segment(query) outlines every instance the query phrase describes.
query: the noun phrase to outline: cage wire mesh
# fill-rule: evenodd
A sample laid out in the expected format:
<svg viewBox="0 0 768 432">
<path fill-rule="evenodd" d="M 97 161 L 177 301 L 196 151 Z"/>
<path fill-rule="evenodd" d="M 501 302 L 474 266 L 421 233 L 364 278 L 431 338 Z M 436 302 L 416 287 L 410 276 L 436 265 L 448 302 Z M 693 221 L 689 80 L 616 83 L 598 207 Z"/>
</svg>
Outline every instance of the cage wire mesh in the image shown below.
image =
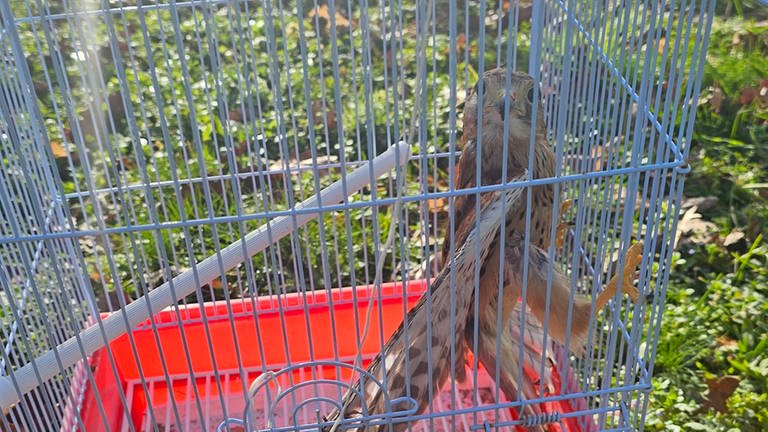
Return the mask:
<svg viewBox="0 0 768 432">
<path fill-rule="evenodd" d="M 570 222 L 562 249 L 549 248 L 554 267 L 565 273 L 574 292 L 596 295 L 625 264 L 625 250 L 636 240 L 644 244 L 637 280 L 640 302 L 617 296 L 592 318 L 584 355 L 573 355 L 546 334 L 550 320 L 538 321 L 519 303 L 507 327 L 521 356 L 537 345 L 541 358 L 517 363 L 513 375 L 534 382 L 534 397 L 505 395 L 494 382 L 499 373 L 468 357 L 466 382 L 449 379 L 426 410 L 415 410 L 412 398 L 388 412 L 365 412 L 361 419 L 413 430 L 508 430 L 516 426 L 550 430 L 642 430 L 680 200 L 714 1 L 489 1 L 477 0 L 381 1 L 313 0 L 71 1 L 16 0 L 0 3 L 0 281 L 2 430 L 30 431 L 313 430 L 340 401 L 355 378 L 359 378 L 437 274 L 436 259 L 446 230 L 456 230 L 455 198 L 484 191 L 518 189 L 533 182 L 456 189 L 454 180 L 462 135 L 461 103 L 482 72 L 502 65 L 533 76 L 535 103 L 543 108 L 547 135 L 557 157 L 556 173 L 535 184 L 553 184 L 556 200 L 575 203 L 562 217 Z"/>
</svg>

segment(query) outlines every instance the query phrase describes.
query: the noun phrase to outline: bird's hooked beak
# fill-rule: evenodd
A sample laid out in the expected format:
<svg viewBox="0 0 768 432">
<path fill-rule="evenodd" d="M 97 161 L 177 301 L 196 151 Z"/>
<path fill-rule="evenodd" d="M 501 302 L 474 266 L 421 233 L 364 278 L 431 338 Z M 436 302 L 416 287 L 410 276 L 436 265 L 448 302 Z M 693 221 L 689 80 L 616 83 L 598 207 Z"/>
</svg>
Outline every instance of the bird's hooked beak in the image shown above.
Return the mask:
<svg viewBox="0 0 768 432">
<path fill-rule="evenodd" d="M 499 112 L 501 116 L 502 120 L 506 121 L 507 115 L 508 110 L 506 109 L 505 108 L 507 98 L 506 97 L 499 101 L 496 105 L 496 107 Z M 509 106 L 511 109 L 512 105 L 512 101 L 511 100 Z"/>
</svg>

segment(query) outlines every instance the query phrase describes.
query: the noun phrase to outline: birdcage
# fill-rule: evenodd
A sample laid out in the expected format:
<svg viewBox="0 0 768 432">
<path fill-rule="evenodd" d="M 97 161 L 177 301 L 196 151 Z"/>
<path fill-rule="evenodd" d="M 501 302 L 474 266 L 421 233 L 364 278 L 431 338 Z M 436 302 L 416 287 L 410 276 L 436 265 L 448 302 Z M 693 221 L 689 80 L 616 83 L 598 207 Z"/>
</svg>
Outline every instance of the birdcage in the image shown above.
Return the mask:
<svg viewBox="0 0 768 432">
<path fill-rule="evenodd" d="M 2 340 L 0 359 L 0 430 L 30 431 L 361 430 L 365 425 L 389 430 L 642 430 L 684 177 L 714 1 L 542 1 L 426 0 L 417 2 L 306 0 L 74 1 L 14 0 L 0 3 L 0 309 Z M 538 206 L 532 187 L 550 185 L 564 213 L 552 216 L 545 285 L 551 290 L 556 273 L 564 275 L 572 294 L 565 314 L 535 318 L 523 295 L 505 322 L 498 318 L 495 367 L 476 354 L 481 333 L 480 277 L 482 229 L 501 231 L 509 214 L 494 219 L 490 209 L 509 199 L 530 229 Z M 512 180 L 462 187 L 454 181 L 466 133 L 461 106 L 471 89 L 483 99 L 482 72 L 504 65 L 508 94 L 513 70 L 528 73 L 534 81 L 530 101 L 556 158 L 554 175 L 534 176 L 534 159 Z M 450 339 L 461 337 L 458 314 L 436 319 L 428 311 L 436 292 L 450 296 L 451 311 L 458 313 L 462 293 L 470 292 L 474 343 L 467 343 L 466 357 L 438 383 L 440 362 L 430 364 L 430 398 L 422 405 L 408 391 L 402 395 L 370 372 L 381 355 L 380 371 L 408 365 L 391 364 L 387 342 L 401 325 L 425 298 L 430 329 L 449 329 Z M 548 333 L 553 322 L 573 322 L 575 295 L 597 296 L 616 274 L 620 285 L 640 292 L 636 300 L 618 293 L 590 316 L 584 353 L 571 352 L 572 340 L 557 341 Z M 482 194 L 497 197 L 478 211 L 465 242 L 458 235 L 457 199 Z M 355 416 L 328 417 L 358 395 L 365 379 L 388 401 L 384 409 L 362 406 Z M 447 232 L 453 234 L 449 263 L 437 260 Z M 501 376 L 513 377 L 518 392 L 502 391 Z M 522 280 L 531 275 L 530 254 L 523 253 Z M 515 355 L 502 355 L 500 338 L 507 338 Z M 494 289 L 502 297 L 505 279 L 501 275 Z M 451 365 L 461 358 L 459 349 L 450 350 Z M 479 157 L 471 166 L 479 174 L 485 161 Z M 455 284 L 458 277 L 469 281 L 470 291 Z M 524 252 L 532 250 L 530 235 L 524 235 Z M 517 126 L 504 116 L 505 131 Z M 634 244 L 642 254 L 627 258 Z M 532 120 L 530 150 L 536 145 Z"/>
</svg>

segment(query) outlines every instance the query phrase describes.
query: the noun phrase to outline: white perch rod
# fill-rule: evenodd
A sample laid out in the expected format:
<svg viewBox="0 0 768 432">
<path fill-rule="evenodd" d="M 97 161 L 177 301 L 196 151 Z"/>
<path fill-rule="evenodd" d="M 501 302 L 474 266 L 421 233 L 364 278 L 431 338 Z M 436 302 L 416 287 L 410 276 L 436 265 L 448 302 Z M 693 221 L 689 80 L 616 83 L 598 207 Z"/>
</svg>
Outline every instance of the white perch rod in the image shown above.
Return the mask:
<svg viewBox="0 0 768 432">
<path fill-rule="evenodd" d="M 89 355 L 151 317 L 145 301 L 149 301 L 153 311 L 159 311 L 174 304 L 180 299 L 194 292 L 197 285 L 192 268 L 172 278 L 176 298 L 171 291 L 169 281 L 129 304 L 121 311 L 114 312 L 101 321 L 106 335 L 106 341 L 96 325 L 82 331 L 79 336 L 82 343 L 82 350 Z M 195 265 L 199 284 L 203 285 L 221 276 L 219 261 L 220 257 L 224 271 L 228 271 L 269 246 L 268 229 L 271 230 L 272 239 L 276 241 L 288 235 L 294 228 L 291 215 L 276 218 L 246 236 L 246 257 L 244 257 L 241 240 L 237 241 Z M 369 163 L 373 165 L 374 178 L 378 178 L 395 167 L 406 163 L 411 152 L 408 143 L 400 142 L 346 176 L 347 193 L 351 195 L 370 183 Z M 42 382 L 48 381 L 60 372 L 54 350 L 50 350 L 12 373 L 22 395 L 40 385 L 32 364 L 37 367 Z M 296 210 L 318 207 L 319 199 L 325 206 L 341 203 L 345 198 L 341 179 L 322 190 L 319 198 L 315 196 L 297 205 Z M 76 338 L 72 337 L 55 348 L 65 369 L 71 367 L 82 359 L 81 349 Z M 10 376 L 1 376 L 0 381 L 0 407 L 5 409 L 20 401 L 20 396 L 13 384 Z M 295 215 L 297 226 L 302 226 L 317 216 L 316 212 Z M 125 324 L 123 312 L 127 316 L 128 328 Z"/>
</svg>

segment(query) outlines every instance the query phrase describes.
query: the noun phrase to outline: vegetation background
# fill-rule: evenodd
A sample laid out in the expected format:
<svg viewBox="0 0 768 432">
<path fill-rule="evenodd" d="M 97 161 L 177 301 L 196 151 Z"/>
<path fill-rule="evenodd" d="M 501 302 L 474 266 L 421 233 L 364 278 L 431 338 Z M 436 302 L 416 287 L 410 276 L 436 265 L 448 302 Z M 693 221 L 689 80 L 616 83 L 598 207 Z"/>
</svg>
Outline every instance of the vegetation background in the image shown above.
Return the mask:
<svg viewBox="0 0 768 432">
<path fill-rule="evenodd" d="M 656 431 L 768 431 L 768 243 L 764 235 L 768 225 L 768 7 L 757 1 L 719 1 L 709 47 L 691 151 L 692 172 L 685 184 L 684 214 L 679 227 L 683 235 L 677 247 L 675 265 L 671 273 L 657 357 L 646 429 Z"/>
<path fill-rule="evenodd" d="M 686 180 L 679 242 L 670 279 L 646 426 L 650 431 L 768 431 L 768 242 L 763 235 L 768 225 L 768 11 L 757 0 L 718 1 L 689 159 L 694 170 Z M 186 74 L 197 79 L 188 90 L 191 97 L 158 110 L 152 102 L 159 94 L 168 101 L 186 92 L 180 86 L 179 51 L 195 52 L 208 43 L 227 57 L 239 41 L 231 33 L 233 17 L 205 23 L 190 14 L 179 22 L 181 32 L 201 36 L 180 41 L 184 50 L 165 49 L 173 44 L 170 16 L 165 12 L 115 23 L 118 54 L 105 42 L 92 63 L 105 87 L 95 96 L 77 83 L 83 61 L 71 54 L 81 32 L 90 32 L 106 41 L 105 26 L 84 29 L 62 23 L 59 42 L 66 56 L 61 59 L 73 84 L 69 89 L 58 88 L 49 73 L 56 58 L 51 50 L 28 58 L 43 116 L 49 120 L 49 134 L 65 192 L 110 187 L 109 173 L 119 174 L 127 184 L 145 181 L 135 163 L 146 164 L 145 175 L 166 180 L 174 170 L 183 177 L 221 175 L 207 191 L 194 184 L 182 189 L 182 197 L 174 200 L 172 188 L 154 190 L 154 213 L 142 191 L 127 191 L 119 199 L 110 194 L 69 202 L 73 217 L 81 227 L 119 226 L 128 210 L 135 225 L 179 220 L 184 216 L 198 218 L 264 211 L 258 199 L 235 202 L 229 175 L 247 168 L 282 169 L 280 159 L 255 162 L 254 153 L 280 154 L 277 142 L 256 138 L 262 148 L 250 148 L 252 136 L 278 136 L 277 121 L 270 119 L 253 130 L 237 105 L 240 71 L 222 65 L 215 80 L 208 76 L 207 58 L 189 56 Z M 179 262 L 205 257 L 214 249 L 239 238 L 240 229 L 251 230 L 261 222 L 249 220 L 244 228 L 231 223 L 126 235 L 81 238 L 92 283 L 105 310 L 118 308 L 115 291 L 129 300 L 183 270 L 183 266 L 157 271 L 169 255 Z M 231 274 L 186 300 L 194 302 L 243 294 L 247 280 L 269 286 L 269 267 L 285 268 L 279 283 L 294 286 L 300 275 L 316 287 L 348 285 L 357 270 L 357 279 L 369 278 L 373 271 L 371 225 L 375 218 L 382 240 L 390 223 L 388 214 L 367 209 L 354 215 L 355 230 L 345 230 L 344 219 L 333 215 L 303 230 L 300 249 L 329 251 L 330 257 L 307 256 L 298 268 L 289 269 L 296 242 L 282 240 L 277 256 L 257 256 L 250 274 Z M 367 159 L 369 139 L 379 146 L 388 142 L 384 103 L 377 103 L 370 113 L 346 109 L 340 119 L 332 109 L 333 95 L 328 93 L 328 106 L 311 103 L 313 129 L 309 127 L 304 105 L 283 107 L 294 123 L 289 140 L 295 144 L 295 162 L 308 160 L 309 129 L 324 143 L 337 143 L 336 124 L 353 124 L 369 116 L 375 130 L 350 131 L 342 149 L 352 159 Z M 292 178 L 298 181 L 271 183 L 272 210 L 288 208 L 288 202 L 279 198 L 290 192 L 300 199 L 340 176 L 338 172 L 318 178 L 307 171 Z M 286 35 L 276 53 L 287 58 L 299 58 L 298 19 L 284 16 L 273 25 Z M 111 55 L 129 55 L 131 50 L 152 52 L 136 60 L 129 72 L 129 88 L 121 88 Z M 329 42 L 330 17 L 327 8 L 305 11 L 306 22 L 321 27 L 323 44 Z M 40 28 L 31 23 L 18 27 L 27 52 L 38 53 Z M 262 65 L 270 64 L 263 35 L 247 41 L 259 49 L 246 53 Z M 328 50 L 310 61 L 313 78 L 333 69 Z M 295 69 L 286 78 L 298 101 L 306 83 Z M 339 162 L 340 147 L 328 145 L 316 148 L 326 163 Z M 339 59 L 353 63 L 360 46 L 340 44 Z M 361 83 L 351 84 L 342 90 L 360 102 L 367 96 Z M 69 93 L 80 112 L 61 114 L 62 94 Z M 352 35 L 353 13 L 336 17 L 336 26 Z M 111 136 L 111 156 L 98 161 L 103 133 Z M 448 95 L 431 88 L 430 95 L 443 113 L 448 102 Z M 477 55 L 477 46 L 460 40 L 459 55 Z M 428 139 L 447 143 L 446 129 L 429 130 Z M 126 108 L 142 113 L 136 125 L 125 123 Z M 434 60 L 440 68 L 447 64 L 448 50 L 436 50 Z M 183 148 L 184 159 L 173 161 L 166 148 Z M 520 32 L 520 59 L 527 58 L 524 26 Z M 449 87 L 444 74 L 434 74 L 436 89 Z M 26 2 L 13 1 L 20 16 L 31 13 Z M 271 101 L 271 88 L 254 89 L 263 101 Z M 233 107 L 223 112 L 212 112 L 211 100 Z M 325 262 L 336 263 L 327 274 L 313 271 Z M 432 44 L 448 47 L 447 35 L 438 34 Z M 101 112 L 110 113 L 110 131 L 93 126 L 106 123 Z M 403 79 L 403 93 L 412 92 L 417 82 Z M 384 91 L 370 95 L 376 102 L 389 101 Z M 140 130 L 140 144 L 128 133 L 131 125 Z M 417 263 L 424 250 L 412 250 L 408 259 Z M 242 185 L 246 197 L 262 185 Z M 404 53 L 413 54 L 413 40 L 405 40 Z M 121 104 L 120 92 L 131 93 L 129 104 Z M 397 273 L 395 256 L 384 270 Z M 207 144 L 197 155 L 194 137 Z M 155 61 L 155 76 L 149 74 L 148 59 Z M 53 1 L 51 13 L 63 12 L 62 6 Z M 407 216 L 411 222 L 419 219 L 418 208 Z M 487 46 L 489 56 L 506 47 Z M 265 22 L 257 20 L 246 25 L 261 29 Z M 332 77 L 325 76 L 326 89 L 332 89 Z M 402 112 L 413 110 L 406 97 Z M 474 79 L 459 70 L 459 80 Z M 197 122 L 189 121 L 190 112 L 196 112 Z M 422 247 L 435 247 L 432 238 Z M 225 148 L 234 150 L 229 161 Z M 266 76 L 266 69 L 251 72 Z M 325 224 L 329 233 L 317 232 Z"/>
</svg>

